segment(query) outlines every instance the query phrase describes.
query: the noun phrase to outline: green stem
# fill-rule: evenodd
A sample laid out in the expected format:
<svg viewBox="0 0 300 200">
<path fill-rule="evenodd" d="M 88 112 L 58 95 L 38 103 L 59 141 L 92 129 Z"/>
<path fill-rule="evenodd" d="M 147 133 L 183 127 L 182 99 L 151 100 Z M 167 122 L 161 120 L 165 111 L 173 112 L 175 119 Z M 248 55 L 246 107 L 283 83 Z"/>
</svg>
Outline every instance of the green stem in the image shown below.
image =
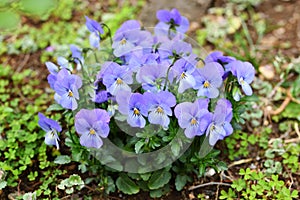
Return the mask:
<svg viewBox="0 0 300 200">
<path fill-rule="evenodd" d="M 111 30 L 106 24 L 102 23 L 101 25 L 107 29 L 108 30 L 108 34 L 110 41 L 112 47 L 113 42 L 112 37 Z"/>
<path fill-rule="evenodd" d="M 165 80 L 165 84 L 163 90 L 166 90 L 167 86 L 168 81 L 169 82 L 168 78 L 169 74 L 171 68 L 177 60 L 177 58 L 174 58 L 172 63 L 168 68 Z"/>
<path fill-rule="evenodd" d="M 92 48 L 85 48 L 84 47 L 83 52 L 85 56 L 87 52 L 88 53 L 90 51 L 92 51 L 95 59 L 96 63 L 99 63 L 98 60 L 97 56 L 95 52 Z"/>
</svg>

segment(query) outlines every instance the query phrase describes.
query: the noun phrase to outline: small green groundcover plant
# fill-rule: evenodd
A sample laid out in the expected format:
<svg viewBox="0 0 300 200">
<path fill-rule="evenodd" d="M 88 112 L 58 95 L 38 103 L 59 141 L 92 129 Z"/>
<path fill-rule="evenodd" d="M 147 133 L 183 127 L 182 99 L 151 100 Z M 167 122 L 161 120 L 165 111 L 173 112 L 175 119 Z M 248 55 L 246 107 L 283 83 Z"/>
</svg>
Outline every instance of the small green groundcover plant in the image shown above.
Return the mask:
<svg viewBox="0 0 300 200">
<path fill-rule="evenodd" d="M 207 54 L 184 34 L 189 28 L 189 22 L 186 17 L 180 15 L 177 9 L 159 10 L 156 15 L 159 21 L 153 29 L 144 27 L 136 20 L 125 21 L 113 35 L 107 25 L 86 17 L 86 26 L 90 33 L 90 47 L 69 46 L 72 54 L 69 58 L 57 57 L 57 64 L 45 62 L 49 71 L 48 80 L 50 87 L 55 91 L 54 98 L 56 102 L 48 108 L 47 112 L 62 112 L 60 123 L 40 113 L 38 124 L 46 132 L 45 143 L 52 146 L 69 148 L 71 156 L 61 155 L 55 159 L 56 163 L 63 164 L 75 161 L 80 163 L 79 170 L 95 175 L 82 182 L 80 178 L 78 184 L 68 186 L 69 179 L 59 185 L 59 189 L 68 188 L 68 194 L 94 180 L 106 194 L 115 190 L 115 186 L 125 194 L 136 194 L 141 190 L 150 192 L 150 197 L 158 197 L 170 191 L 170 180 L 175 180 L 176 189 L 180 190 L 191 180 L 193 172 L 199 177 L 203 176 L 206 168 L 211 167 L 218 171 L 226 169 L 226 165 L 217 159 L 219 151 L 212 149 L 218 140 L 222 140 L 231 134 L 238 125 L 245 101 L 253 93 L 250 85 L 255 75 L 254 67 L 248 62 L 243 62 L 217 51 Z"/>
</svg>

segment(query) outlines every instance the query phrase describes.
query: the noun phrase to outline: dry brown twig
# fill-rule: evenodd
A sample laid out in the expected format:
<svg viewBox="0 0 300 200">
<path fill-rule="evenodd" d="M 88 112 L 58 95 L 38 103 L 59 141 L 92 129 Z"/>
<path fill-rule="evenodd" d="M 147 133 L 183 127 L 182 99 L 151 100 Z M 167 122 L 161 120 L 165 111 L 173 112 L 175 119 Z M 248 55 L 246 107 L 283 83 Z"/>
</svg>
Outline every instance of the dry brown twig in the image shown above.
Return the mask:
<svg viewBox="0 0 300 200">
<path fill-rule="evenodd" d="M 251 158 L 247 159 L 244 159 L 236 161 L 228 165 L 228 168 L 230 168 L 234 166 L 243 164 L 251 162 L 253 159 Z"/>
<path fill-rule="evenodd" d="M 192 186 L 188 189 L 189 191 L 192 190 L 203 187 L 214 185 L 219 185 L 226 186 L 230 187 L 231 185 L 231 184 L 219 182 L 208 182 L 210 183 L 205 183 L 194 186 Z"/>
</svg>

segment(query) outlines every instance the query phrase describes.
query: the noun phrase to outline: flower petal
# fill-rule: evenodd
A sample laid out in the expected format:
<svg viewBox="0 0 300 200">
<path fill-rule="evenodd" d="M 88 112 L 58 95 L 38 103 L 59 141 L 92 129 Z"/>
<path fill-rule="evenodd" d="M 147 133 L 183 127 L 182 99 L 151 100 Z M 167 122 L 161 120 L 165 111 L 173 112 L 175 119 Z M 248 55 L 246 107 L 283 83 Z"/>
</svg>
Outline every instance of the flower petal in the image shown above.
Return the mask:
<svg viewBox="0 0 300 200">
<path fill-rule="evenodd" d="M 103 142 L 100 137 L 96 134 L 90 135 L 92 134 L 83 134 L 82 136 L 81 134 L 80 140 L 80 144 L 83 146 L 90 148 L 100 148 L 103 144 Z"/>
</svg>

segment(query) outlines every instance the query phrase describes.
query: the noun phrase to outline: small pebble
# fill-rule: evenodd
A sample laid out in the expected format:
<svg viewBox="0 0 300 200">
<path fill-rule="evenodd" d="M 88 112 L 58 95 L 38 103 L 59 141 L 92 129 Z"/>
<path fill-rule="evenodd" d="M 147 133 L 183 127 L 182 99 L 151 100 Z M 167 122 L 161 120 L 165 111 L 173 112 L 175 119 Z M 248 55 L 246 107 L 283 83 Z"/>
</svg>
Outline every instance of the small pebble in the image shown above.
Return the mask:
<svg viewBox="0 0 300 200">
<path fill-rule="evenodd" d="M 205 173 L 204 176 L 210 177 L 216 174 L 216 172 L 213 168 L 209 168 Z"/>
</svg>

